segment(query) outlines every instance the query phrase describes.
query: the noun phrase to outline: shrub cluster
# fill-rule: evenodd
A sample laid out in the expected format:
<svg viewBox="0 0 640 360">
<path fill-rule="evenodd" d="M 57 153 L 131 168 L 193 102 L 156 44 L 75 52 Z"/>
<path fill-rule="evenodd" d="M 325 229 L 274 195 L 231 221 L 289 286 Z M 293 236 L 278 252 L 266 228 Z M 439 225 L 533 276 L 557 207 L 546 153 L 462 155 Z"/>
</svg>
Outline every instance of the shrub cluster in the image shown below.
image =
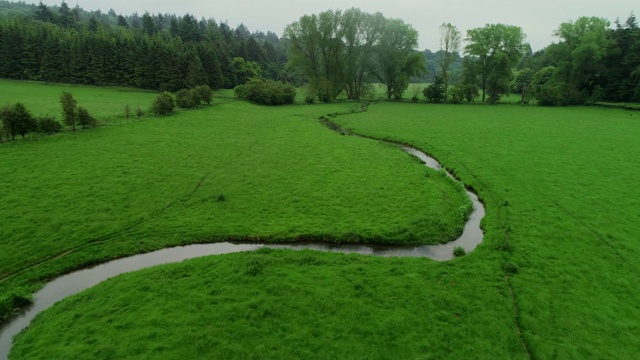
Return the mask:
<svg viewBox="0 0 640 360">
<path fill-rule="evenodd" d="M 23 139 L 27 133 L 38 132 L 45 134 L 54 134 L 62 131 L 62 126 L 53 116 L 45 116 L 37 118 L 33 116 L 26 108 L 24 104 L 18 102 L 12 105 L 3 106 L 0 110 L 0 142 L 11 140 L 15 140 L 16 135 L 20 135 Z M 91 118 L 95 122 L 95 119 Z"/>
<path fill-rule="evenodd" d="M 457 103 L 461 102 L 465 100 L 469 102 L 473 101 L 478 95 L 479 91 L 476 85 L 469 84 L 459 84 L 454 86 L 451 92 L 451 100 L 453 103 Z"/>
<path fill-rule="evenodd" d="M 172 94 L 168 92 L 162 92 L 155 98 L 152 104 L 151 111 L 154 115 L 159 116 L 168 115 L 174 111 L 176 103 Z"/>
<path fill-rule="evenodd" d="M 86 108 L 82 107 L 78 107 L 76 111 L 77 120 L 80 125 L 81 125 L 83 129 L 89 128 L 93 128 L 97 126 L 97 120 L 91 115 L 90 114 Z"/>
<path fill-rule="evenodd" d="M 52 135 L 62 131 L 62 124 L 55 119 L 54 117 L 50 116 L 42 116 L 38 121 L 38 128 L 41 133 Z"/>
<path fill-rule="evenodd" d="M 440 77 L 436 77 L 435 81 L 431 84 L 426 87 L 423 91 L 424 96 L 428 101 L 436 103 L 441 102 L 445 100 L 445 91 L 443 79 Z"/>
<path fill-rule="evenodd" d="M 290 84 L 284 84 L 280 82 L 258 78 L 251 78 L 246 84 L 237 86 L 234 90 L 234 93 L 237 98 L 248 100 L 258 104 L 275 106 L 276 105 L 290 104 L 294 102 L 296 94 L 295 88 Z"/>
<path fill-rule="evenodd" d="M 456 246 L 453 251 L 453 255 L 456 257 L 460 257 L 466 255 L 466 251 L 463 247 L 459 246 Z"/>
<path fill-rule="evenodd" d="M 13 141 L 16 135 L 21 135 L 24 139 L 26 134 L 37 130 L 37 122 L 34 118 L 22 103 L 15 103 L 14 105 L 6 106 L 0 109 L 0 119 L 2 123 L 2 131 L 8 140 L 10 136 Z"/>
<path fill-rule="evenodd" d="M 18 309 L 27 306 L 33 302 L 33 297 L 28 289 L 22 288 L 17 288 L 12 292 L 0 295 L 0 323 L 9 318 Z"/>
<path fill-rule="evenodd" d="M 77 101 L 74 99 L 72 94 L 68 92 L 63 92 L 60 97 L 60 102 L 62 109 L 63 120 L 65 124 L 71 127 L 72 131 L 76 131 L 76 125 L 80 124 L 83 129 L 96 127 L 98 124 L 97 120 L 92 116 L 89 113 L 85 108 L 77 106 Z"/>
<path fill-rule="evenodd" d="M 207 85 L 203 85 L 192 89 L 182 89 L 176 93 L 176 103 L 178 107 L 183 108 L 195 108 L 203 103 L 210 104 L 212 100 L 213 96 L 213 92 L 211 88 Z"/>
</svg>

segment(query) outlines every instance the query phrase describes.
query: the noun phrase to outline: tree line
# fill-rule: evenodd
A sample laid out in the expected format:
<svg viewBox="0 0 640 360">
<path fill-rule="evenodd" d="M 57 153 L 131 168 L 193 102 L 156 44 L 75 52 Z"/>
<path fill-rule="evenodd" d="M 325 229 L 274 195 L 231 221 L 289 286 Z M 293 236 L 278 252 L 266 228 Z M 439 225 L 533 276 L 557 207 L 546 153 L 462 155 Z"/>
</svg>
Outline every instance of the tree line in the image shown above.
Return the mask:
<svg viewBox="0 0 640 360">
<path fill-rule="evenodd" d="M 36 6 L 29 7 L 23 4 L 30 12 L 0 18 L 0 77 L 8 78 L 97 85 L 114 85 L 168 91 L 207 85 L 213 89 L 232 88 L 246 81 L 245 64 L 249 61 L 260 75 L 274 79 L 285 78 L 283 52 L 278 37 L 272 33 L 250 34 L 243 24 L 234 30 L 225 23 L 218 24 L 212 19 L 199 21 L 191 14 L 181 16 L 144 13 L 142 17 L 137 15 L 128 17 L 109 15 L 92 16 L 77 7 L 72 9 L 63 1 L 59 7 L 49 7 L 41 3 Z"/>
<path fill-rule="evenodd" d="M 0 19 L 0 77 L 101 85 L 116 85 L 170 91 L 206 85 L 213 89 L 232 88 L 262 77 L 265 81 L 253 81 L 249 87 L 257 90 L 278 89 L 277 85 L 266 81 L 293 82 L 297 86 L 305 85 L 307 100 L 332 101 L 340 95 L 354 100 L 368 95 L 373 83 L 381 83 L 387 88 L 387 97 L 401 98 L 410 83 L 428 80 L 434 83 L 422 92 L 431 102 L 474 100 L 497 102 L 505 93 L 520 93 L 522 103 L 536 98 L 541 105 L 567 105 L 598 101 L 640 102 L 640 28 L 632 13 L 624 22 L 616 21 L 613 27 L 608 20 L 596 17 L 584 17 L 561 24 L 554 33 L 558 40 L 542 50 L 532 53 L 521 27 L 504 24 L 490 24 L 461 33 L 454 25 L 447 23 L 440 25 L 440 51 L 417 52 L 417 31 L 401 20 L 385 18 L 381 13 L 369 14 L 358 9 L 334 10 L 304 16 L 287 26 L 282 39 L 273 33 L 250 33 L 243 24 L 232 30 L 226 23 L 196 18 L 189 14 L 180 17 L 168 14 L 118 15 L 111 9 L 106 15 L 98 11 L 88 13 L 78 7 L 71 8 L 63 1 L 60 6 L 32 5 L 0 1 Z"/>
<path fill-rule="evenodd" d="M 616 20 L 612 28 L 608 20 L 596 17 L 581 17 L 574 21 L 562 23 L 553 34 L 560 40 L 537 52 L 525 54 L 514 75 L 513 86 L 522 92 L 523 98 L 534 97 L 541 103 L 545 105 L 579 104 L 587 102 L 604 100 L 618 102 L 640 102 L 640 30 L 635 16 L 632 12 L 624 22 Z"/>
</svg>

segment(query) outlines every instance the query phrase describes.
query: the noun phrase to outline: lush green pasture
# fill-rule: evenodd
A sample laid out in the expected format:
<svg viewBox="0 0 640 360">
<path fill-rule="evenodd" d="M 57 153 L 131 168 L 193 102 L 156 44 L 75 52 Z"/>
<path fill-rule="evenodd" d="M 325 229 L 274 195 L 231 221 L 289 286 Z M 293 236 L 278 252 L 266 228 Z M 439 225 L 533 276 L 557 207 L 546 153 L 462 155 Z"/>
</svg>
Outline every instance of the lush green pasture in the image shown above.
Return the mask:
<svg viewBox="0 0 640 360">
<path fill-rule="evenodd" d="M 634 358 L 640 345 L 640 307 L 637 301 L 640 296 L 640 241 L 637 234 L 640 221 L 640 166 L 640 117 L 634 112 L 593 108 L 553 108 L 506 106 L 436 106 L 386 103 L 372 106 L 368 112 L 338 119 L 346 127 L 368 135 L 411 143 L 436 156 L 467 183 L 476 189 L 487 204 L 488 214 L 485 222 L 489 230 L 485 241 L 499 243 L 506 240 L 513 249 L 512 253 L 504 252 L 505 262 L 518 266 L 518 274 L 510 278 L 524 340 L 535 358 Z"/>
<path fill-rule="evenodd" d="M 412 144 L 436 156 L 468 185 L 474 187 L 487 206 L 485 242 L 470 255 L 443 264 L 427 260 L 268 250 L 192 260 L 123 275 L 64 301 L 42 315 L 17 339 L 12 358 L 352 357 L 353 358 L 635 358 L 640 342 L 640 125 L 634 112 L 596 108 L 541 108 L 519 106 L 430 105 L 386 102 L 371 105 L 366 113 L 344 115 L 334 119 L 355 132 Z M 2 217 L 20 203 L 30 224 L 9 232 L 11 247 L 0 250 L 21 255 L 4 274 L 59 254 L 66 254 L 0 282 L 2 291 L 97 260 L 176 244 L 235 236 L 261 236 L 275 241 L 298 236 L 342 240 L 363 238 L 406 240 L 430 235 L 419 231 L 428 228 L 456 229 L 461 220 L 452 214 L 467 201 L 446 182 L 388 145 L 335 134 L 320 126 L 315 119 L 324 113 L 348 112 L 350 104 L 290 106 L 274 110 L 238 102 L 127 125 L 0 147 L 0 156 L 16 161 L 3 171 L 16 189 L 27 187 L 9 200 Z M 64 181 L 54 182 L 57 193 L 29 196 L 48 187 L 28 185 L 36 169 L 44 168 L 42 174 L 64 173 Z M 22 230 L 50 236 L 40 244 L 15 235 Z M 37 183 L 52 183 L 57 175 L 41 175 Z M 38 209 L 39 200 L 59 197 Z M 65 236 L 45 227 L 55 223 Z"/>
<path fill-rule="evenodd" d="M 64 301 L 37 318 L 28 331 L 18 337 L 12 353 L 13 359 L 33 359 L 156 358 L 160 359 L 201 358 L 438 358 L 511 359 L 526 358 L 515 330 L 508 291 L 490 254 L 485 253 L 481 261 L 472 260 L 470 256 L 447 263 L 437 263 L 427 259 L 383 258 L 304 251 L 264 250 L 253 253 L 243 253 L 196 259 L 179 264 L 158 267 L 120 276 Z"/>
<path fill-rule="evenodd" d="M 340 242 L 437 243 L 455 238 L 461 231 L 470 202 L 460 188 L 395 147 L 368 140 L 339 135 L 319 124 L 318 115 L 349 111 L 353 104 L 264 108 L 241 102 L 233 102 L 166 117 L 117 126 L 4 144 L 0 148 L 3 164 L 0 173 L 4 185 L 0 205 L 0 290 L 5 294 L 33 279 L 47 278 L 80 266 L 109 258 L 178 244 L 235 239 L 272 241 L 321 240 Z"/>
<path fill-rule="evenodd" d="M 77 86 L 66 84 L 58 84 L 0 79 L 0 107 L 17 102 L 22 102 L 33 115 L 38 116 L 50 115 L 55 116 L 60 122 L 61 116 L 60 94 L 64 91 L 70 92 L 78 102 L 78 106 L 84 107 L 102 123 L 107 123 L 126 120 L 124 114 L 124 106 L 129 105 L 134 115 L 138 106 L 147 113 L 156 94 L 156 92 L 135 90 L 124 88 L 114 88 L 83 86 Z"/>
</svg>

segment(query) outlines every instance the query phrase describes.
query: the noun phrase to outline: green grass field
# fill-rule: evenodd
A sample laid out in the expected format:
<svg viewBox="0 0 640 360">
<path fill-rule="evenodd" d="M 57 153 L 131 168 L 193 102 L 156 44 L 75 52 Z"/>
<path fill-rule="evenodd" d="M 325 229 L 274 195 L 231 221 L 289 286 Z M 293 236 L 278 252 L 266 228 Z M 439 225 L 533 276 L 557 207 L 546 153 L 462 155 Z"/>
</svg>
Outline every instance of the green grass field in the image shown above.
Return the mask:
<svg viewBox="0 0 640 360">
<path fill-rule="evenodd" d="M 505 253 L 506 261 L 518 265 L 519 273 L 510 279 L 519 311 L 518 320 L 526 343 L 536 358 L 633 358 L 640 344 L 635 334 L 640 330 L 640 308 L 635 300 L 640 296 L 638 257 L 640 253 L 637 226 L 640 220 L 639 190 L 640 174 L 637 159 L 640 154 L 640 123 L 637 114 L 628 111 L 591 108 L 553 108 L 506 106 L 493 107 L 433 106 L 402 104 L 381 104 L 366 113 L 338 119 L 344 126 L 371 136 L 405 141 L 433 154 L 466 183 L 478 190 L 488 208 L 487 228 L 504 231 L 488 231 L 488 241 L 503 241 L 494 237 L 504 237 L 512 245 L 513 253 Z"/>
<path fill-rule="evenodd" d="M 28 280 L 47 278 L 73 268 L 129 253 L 151 250 L 177 244 L 234 239 L 271 241 L 322 240 L 338 242 L 437 243 L 454 239 L 461 231 L 470 203 L 461 189 L 395 147 L 364 139 L 350 138 L 330 131 L 317 120 L 319 114 L 351 111 L 353 104 L 264 108 L 241 102 L 233 102 L 130 124 L 39 138 L 35 141 L 18 141 L 0 145 L 0 156 L 4 161 L 0 176 L 6 184 L 0 210 L 3 225 L 0 230 L 0 288 L 7 291 Z"/>
<path fill-rule="evenodd" d="M 303 251 L 264 250 L 254 253 L 242 253 L 197 259 L 170 266 L 162 266 L 121 276 L 64 301 L 37 318 L 30 328 L 19 337 L 11 355 L 11 359 L 29 359 L 164 358 L 431 358 L 526 359 L 517 336 L 507 290 L 492 261 L 472 261 L 471 256 L 441 264 L 428 259 L 388 258 Z"/>
<path fill-rule="evenodd" d="M 32 326 L 18 337 L 11 358 L 144 358 L 247 357 L 522 359 L 634 358 L 640 345 L 639 268 L 640 242 L 635 235 L 640 218 L 638 165 L 640 125 L 634 112 L 612 109 L 413 104 L 388 102 L 371 105 L 367 111 L 334 118 L 351 131 L 415 145 L 433 155 L 476 191 L 486 204 L 485 240 L 473 253 L 445 264 L 428 260 L 272 250 L 209 257 L 122 275 L 67 299 L 37 317 Z M 433 241 L 452 236 L 462 222 L 456 211 L 467 200 L 450 184 L 393 147 L 370 140 L 337 135 L 316 122 L 322 114 L 350 111 L 352 104 L 293 106 L 274 109 L 235 102 L 169 117 L 0 146 L 0 157 L 7 160 L 0 176 L 10 184 L 0 215 L 11 228 L 3 226 L 1 258 L 5 280 L 0 282 L 2 292 L 102 259 L 178 244 L 224 238 L 229 235 L 261 236 L 277 241 L 302 235 L 336 240 L 389 238 L 398 242 L 429 237 L 433 229 L 444 230 Z M 61 253 L 65 256 L 36 265 Z M 223 193 L 225 202 L 215 201 Z"/>
<path fill-rule="evenodd" d="M 124 114 L 124 106 L 129 105 L 134 113 L 138 107 L 147 113 L 155 96 L 156 92 L 121 88 L 112 88 L 85 86 L 77 86 L 66 84 L 55 84 L 1 79 L 0 84 L 0 107 L 17 102 L 22 102 L 31 112 L 35 116 L 51 115 L 61 121 L 61 113 L 60 96 L 63 91 L 70 92 L 78 102 L 78 106 L 84 107 L 103 124 L 126 121 Z"/>
</svg>

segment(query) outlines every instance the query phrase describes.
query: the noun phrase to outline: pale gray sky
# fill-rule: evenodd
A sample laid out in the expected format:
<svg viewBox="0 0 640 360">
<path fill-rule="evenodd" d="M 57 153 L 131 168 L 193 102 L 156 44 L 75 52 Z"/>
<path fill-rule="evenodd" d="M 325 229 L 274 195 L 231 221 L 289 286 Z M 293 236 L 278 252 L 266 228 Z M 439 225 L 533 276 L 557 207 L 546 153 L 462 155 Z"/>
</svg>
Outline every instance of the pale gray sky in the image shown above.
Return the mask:
<svg viewBox="0 0 640 360">
<path fill-rule="evenodd" d="M 286 25 L 299 19 L 302 15 L 318 13 L 330 9 L 342 9 L 357 7 L 367 12 L 382 12 L 387 18 L 399 18 L 410 24 L 420 33 L 420 51 L 426 48 L 436 51 L 439 47 L 439 25 L 444 22 L 450 22 L 465 34 L 467 29 L 483 26 L 488 23 L 502 23 L 522 27 L 534 51 L 545 47 L 556 39 L 551 35 L 560 23 L 575 19 L 581 16 L 596 16 L 608 19 L 612 22 L 618 17 L 624 22 L 632 10 L 637 16 L 640 9 L 640 0 L 540 0 L 528 1 L 506 0 L 417 0 L 291 0 L 269 1 L 245 0 L 112 0 L 108 1 L 88 0 L 66 0 L 71 7 L 78 5 L 86 10 L 100 10 L 106 13 L 111 7 L 119 14 L 127 15 L 136 12 L 141 15 L 146 11 L 153 13 L 174 13 L 180 15 L 189 13 L 199 18 L 214 18 L 217 22 L 226 21 L 233 29 L 242 22 L 251 31 L 272 31 L 280 36 Z M 61 1 L 42 0 L 47 5 L 59 5 Z M 39 1 L 26 1 L 34 3 Z"/>
</svg>

